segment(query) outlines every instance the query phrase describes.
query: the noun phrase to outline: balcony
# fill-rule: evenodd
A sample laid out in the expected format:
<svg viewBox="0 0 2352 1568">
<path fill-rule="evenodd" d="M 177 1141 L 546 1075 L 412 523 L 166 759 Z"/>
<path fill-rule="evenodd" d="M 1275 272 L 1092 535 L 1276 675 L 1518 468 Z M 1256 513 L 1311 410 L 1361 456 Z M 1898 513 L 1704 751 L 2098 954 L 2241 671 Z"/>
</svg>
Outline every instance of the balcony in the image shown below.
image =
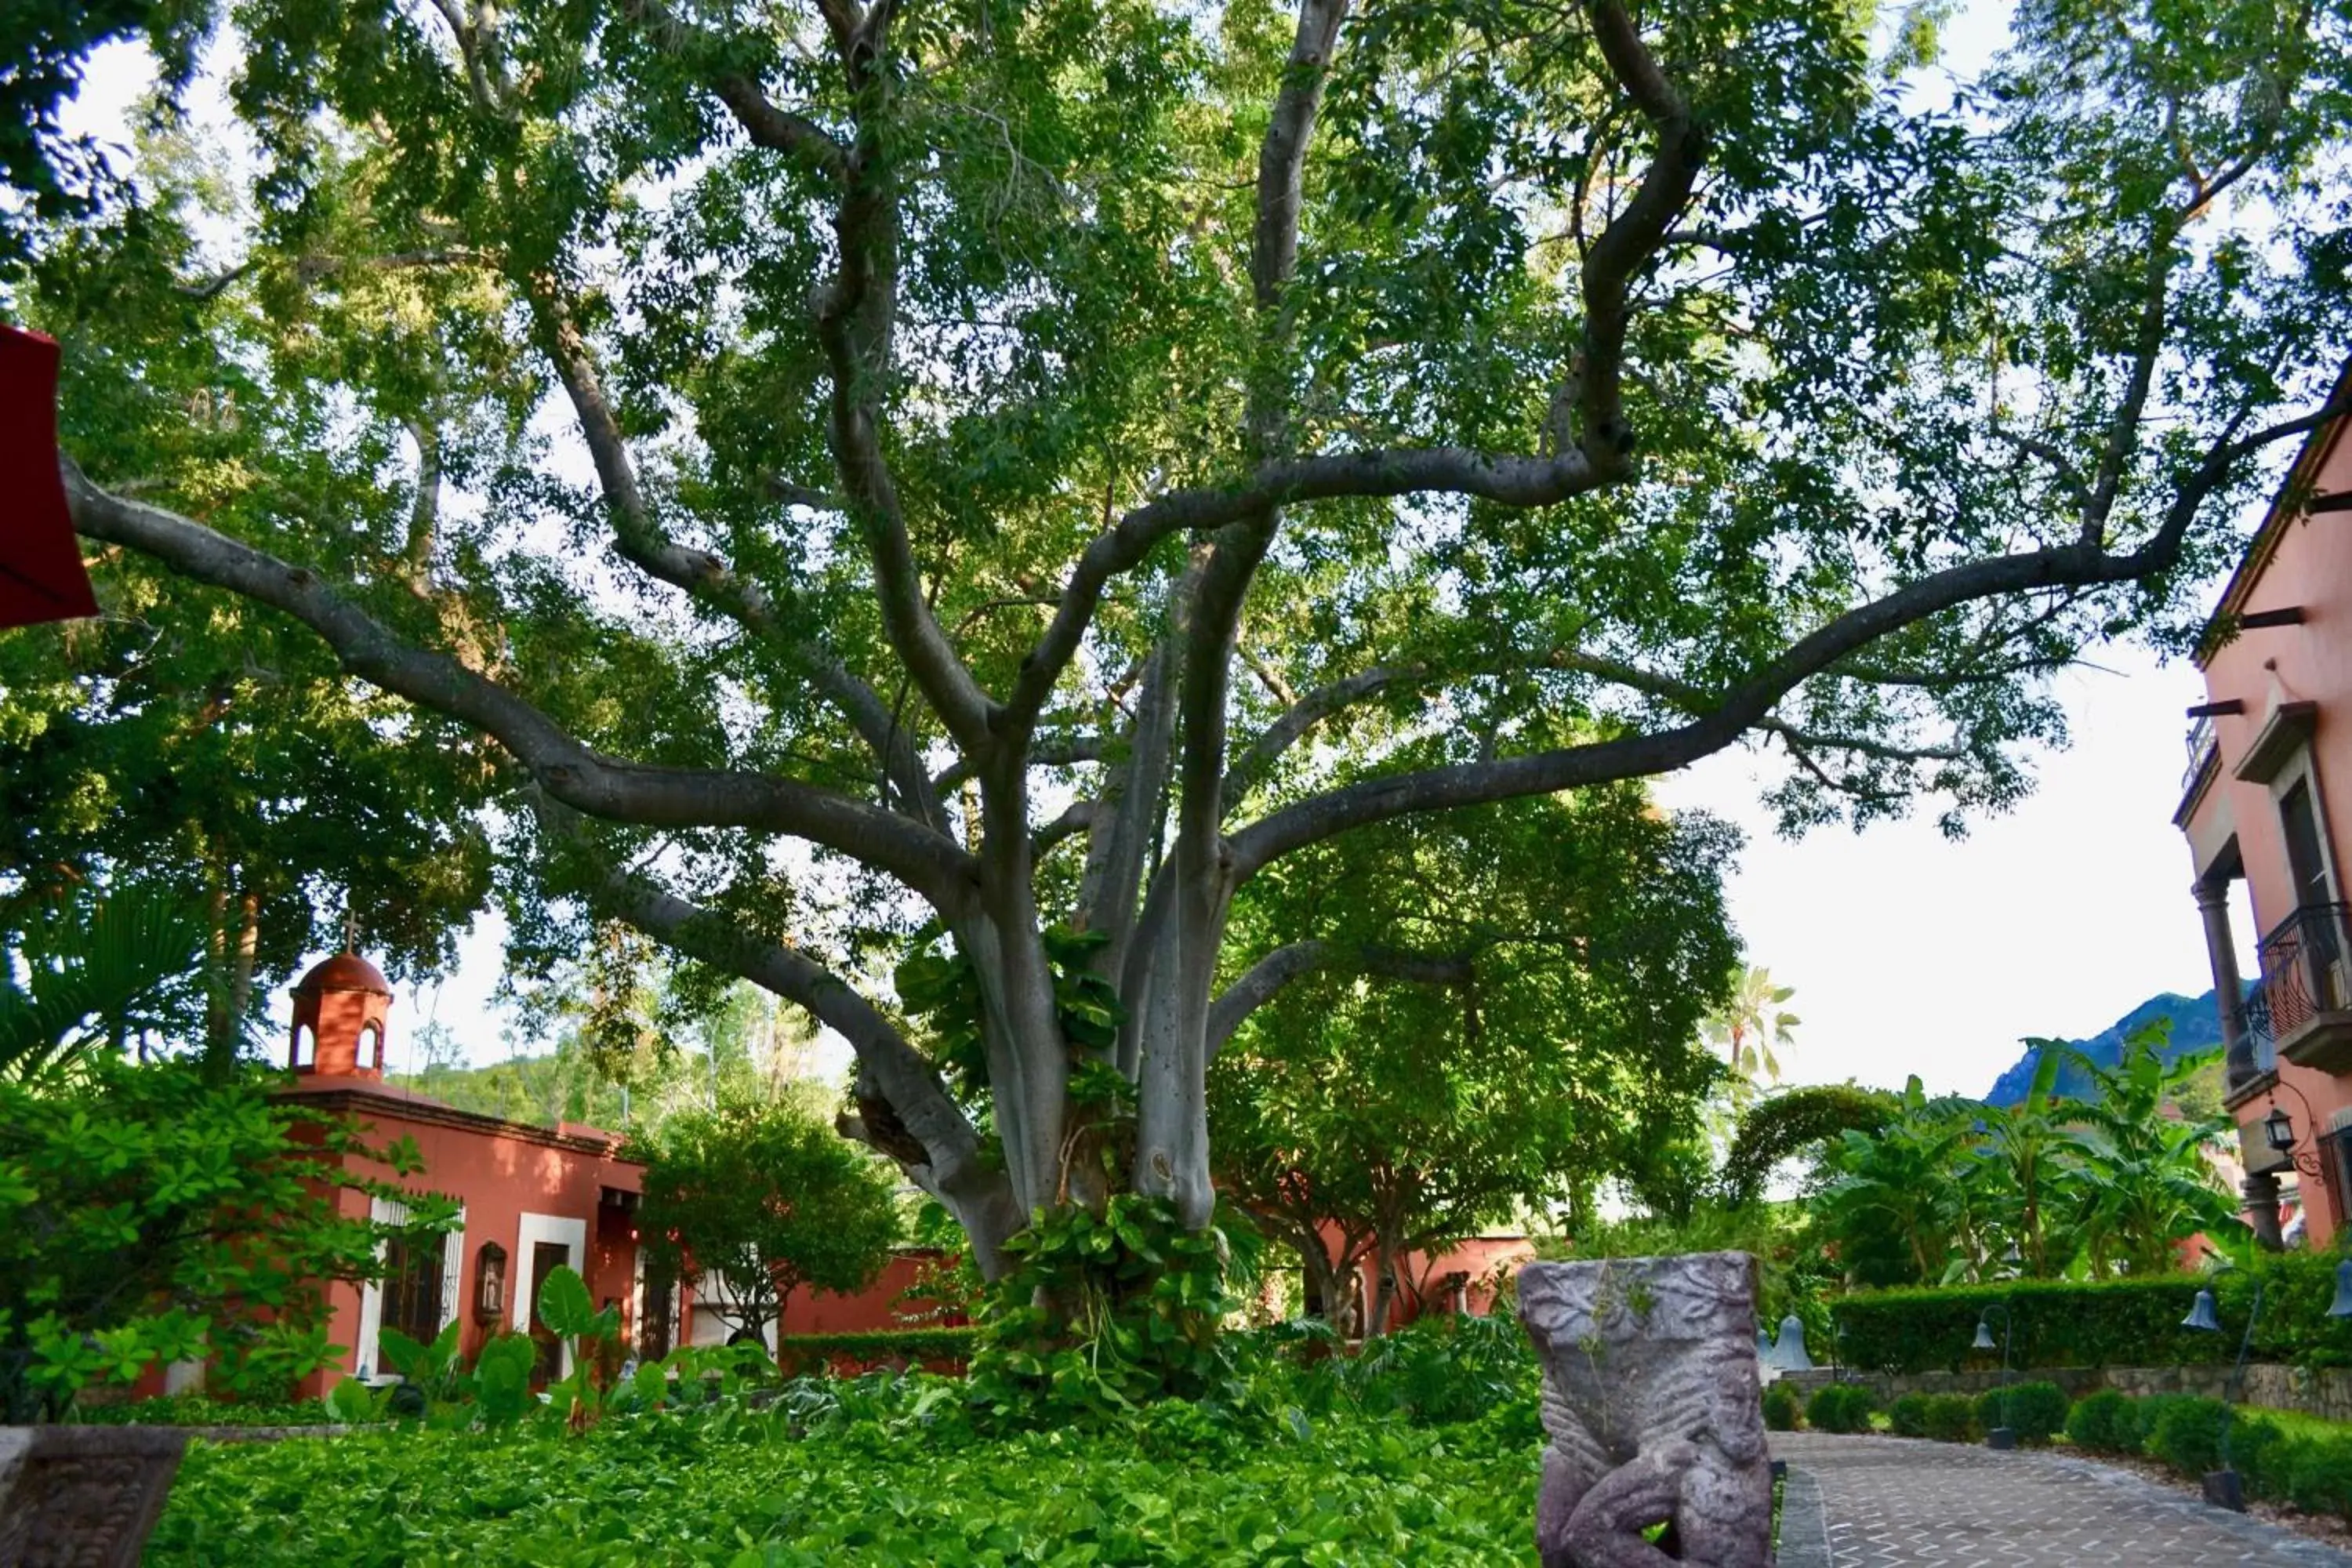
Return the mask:
<svg viewBox="0 0 2352 1568">
<path fill-rule="evenodd" d="M 2186 734 L 2187 763 L 2182 779 L 2182 796 L 2174 815 L 2175 825 L 2184 826 L 2219 772 L 2219 750 L 2217 734 L 2210 718 L 2200 718 Z"/>
<path fill-rule="evenodd" d="M 2307 906 L 2295 911 L 2262 941 L 2259 950 L 2263 978 L 2258 997 L 2248 999 L 2249 1034 L 2258 1000 L 2277 1055 L 2291 1062 L 2333 1074 L 2352 1071 L 2352 906 L 2332 903 Z"/>
</svg>

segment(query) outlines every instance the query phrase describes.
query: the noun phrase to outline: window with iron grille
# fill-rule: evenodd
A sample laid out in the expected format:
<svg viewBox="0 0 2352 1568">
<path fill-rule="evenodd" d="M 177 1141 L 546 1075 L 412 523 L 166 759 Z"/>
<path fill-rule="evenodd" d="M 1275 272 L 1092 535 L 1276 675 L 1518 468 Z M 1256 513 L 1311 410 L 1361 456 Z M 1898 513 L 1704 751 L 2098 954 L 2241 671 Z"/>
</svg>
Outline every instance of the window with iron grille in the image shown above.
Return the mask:
<svg viewBox="0 0 2352 1568">
<path fill-rule="evenodd" d="M 441 1331 L 445 1301 L 443 1275 L 446 1244 L 444 1237 L 421 1231 L 400 1231 L 388 1241 L 385 1255 L 387 1271 L 382 1285 L 382 1327 L 395 1328 L 422 1342 L 430 1342 Z"/>
</svg>

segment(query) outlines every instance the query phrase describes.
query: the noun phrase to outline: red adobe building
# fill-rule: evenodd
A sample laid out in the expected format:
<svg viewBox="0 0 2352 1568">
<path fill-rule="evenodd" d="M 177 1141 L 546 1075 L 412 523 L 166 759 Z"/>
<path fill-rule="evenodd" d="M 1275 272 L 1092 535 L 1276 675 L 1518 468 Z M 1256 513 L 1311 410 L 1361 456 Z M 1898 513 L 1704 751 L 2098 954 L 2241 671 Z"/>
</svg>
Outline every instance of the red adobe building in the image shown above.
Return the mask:
<svg viewBox="0 0 2352 1568">
<path fill-rule="evenodd" d="M 2342 417 L 2313 431 L 2223 595 L 2198 655 L 2208 700 L 2194 710 L 2184 795 L 2174 817 L 2189 842 L 2226 1046 L 2225 1102 L 2240 1126 L 2246 1219 L 2263 1237 L 2277 1245 L 2283 1196 L 2301 1208 L 2308 1243 L 2324 1243 L 2352 1212 L 2352 924 L 2347 921 L 2352 826 L 2352 438 Z M 2242 879 L 2260 938 L 2251 966 L 2236 950 L 2228 910 Z M 2352 362 L 2347 362 L 2336 395 L 2352 387 Z"/>
<path fill-rule="evenodd" d="M 427 1342 L 458 1321 L 462 1353 L 470 1358 L 490 1334 L 513 1327 L 541 1340 L 543 1380 L 568 1373 L 568 1350 L 540 1328 L 531 1307 L 550 1269 L 562 1263 L 581 1272 L 595 1301 L 621 1308 L 624 1343 L 638 1357 L 660 1357 L 678 1342 L 719 1343 L 731 1332 L 723 1280 L 706 1280 L 705 1301 L 678 1282 L 649 1277 L 636 1226 L 644 1169 L 614 1133 L 567 1122 L 551 1129 L 463 1110 L 383 1080 L 385 1034 L 392 994 L 384 976 L 368 961 L 347 952 L 319 963 L 296 984 L 288 1062 L 295 1077 L 278 1094 L 358 1122 L 374 1147 L 406 1135 L 416 1145 L 424 1168 L 404 1178 L 382 1163 L 352 1157 L 349 1168 L 375 1179 L 452 1198 L 462 1207 L 462 1226 L 446 1236 L 390 1244 L 382 1283 L 328 1287 L 338 1368 L 312 1374 L 297 1392 L 316 1397 L 344 1375 L 383 1376 L 378 1334 L 388 1325 Z M 1395 1325 L 1434 1311 L 1487 1312 L 1503 1278 L 1533 1253 L 1523 1237 L 1496 1235 L 1475 1238 L 1440 1258 L 1407 1258 L 1415 1287 L 1395 1304 Z M 847 1296 L 796 1290 L 768 1336 L 840 1332 L 904 1327 L 920 1309 L 904 1299 L 925 1269 L 949 1260 L 935 1250 L 902 1249 L 869 1289 Z M 403 1205 L 339 1188 L 344 1212 L 397 1224 L 407 1215 Z"/>
<path fill-rule="evenodd" d="M 386 1325 L 429 1342 L 453 1320 L 462 1322 L 461 1344 L 470 1357 L 489 1334 L 510 1326 L 542 1339 L 542 1376 L 561 1375 L 568 1352 L 540 1329 L 530 1307 L 551 1268 L 566 1264 L 582 1273 L 598 1304 L 620 1304 L 626 1342 L 666 1352 L 679 1301 L 676 1288 L 646 1289 L 635 1226 L 643 1164 L 624 1153 L 617 1135 L 568 1122 L 552 1130 L 464 1111 L 383 1081 L 384 1035 L 392 992 L 380 971 L 348 952 L 318 963 L 296 986 L 289 1063 L 297 1077 L 279 1093 L 362 1124 L 373 1145 L 409 1136 L 422 1155 L 423 1171 L 403 1178 L 383 1164 L 352 1158 L 350 1167 L 375 1178 L 447 1196 L 463 1206 L 461 1227 L 415 1246 L 391 1243 L 388 1277 L 379 1285 L 331 1285 L 331 1331 L 344 1374 L 381 1373 L 377 1334 Z M 338 1198 L 349 1213 L 396 1223 L 406 1216 L 403 1205 L 343 1189 Z M 307 1380 L 302 1394 L 318 1394 L 338 1376 L 325 1372 Z"/>
</svg>

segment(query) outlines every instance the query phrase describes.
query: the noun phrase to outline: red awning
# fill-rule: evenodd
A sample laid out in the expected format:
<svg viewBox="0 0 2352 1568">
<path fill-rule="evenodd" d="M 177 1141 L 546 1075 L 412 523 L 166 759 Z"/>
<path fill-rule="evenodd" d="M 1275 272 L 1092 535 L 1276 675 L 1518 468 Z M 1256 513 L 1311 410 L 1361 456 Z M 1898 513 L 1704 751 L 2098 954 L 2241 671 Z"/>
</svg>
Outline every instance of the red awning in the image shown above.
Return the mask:
<svg viewBox="0 0 2352 1568">
<path fill-rule="evenodd" d="M 72 529 L 59 470 L 55 411 L 59 345 L 46 336 L 0 324 L 0 628 L 97 615 L 98 609 Z"/>
</svg>

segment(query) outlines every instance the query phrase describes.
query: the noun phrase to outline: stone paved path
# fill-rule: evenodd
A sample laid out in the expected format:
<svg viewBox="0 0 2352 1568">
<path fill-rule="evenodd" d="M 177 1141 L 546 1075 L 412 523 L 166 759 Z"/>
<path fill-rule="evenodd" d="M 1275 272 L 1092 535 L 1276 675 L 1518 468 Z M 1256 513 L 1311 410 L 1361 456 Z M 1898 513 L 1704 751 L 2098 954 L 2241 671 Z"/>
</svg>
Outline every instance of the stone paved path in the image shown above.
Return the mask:
<svg viewBox="0 0 2352 1568">
<path fill-rule="evenodd" d="M 2217 1510 L 2123 1471 L 2060 1454 L 1996 1452 L 1987 1448 L 1885 1437 L 1843 1437 L 1807 1433 L 1771 1435 L 1772 1454 L 1814 1483 L 1826 1529 L 1827 1560 L 1812 1555 L 1817 1568 L 1990 1568 L 1994 1565 L 2133 1564 L 2137 1568 L 2203 1568 L 2210 1564 L 2276 1564 L 2283 1568 L 2352 1568 L 2352 1556 L 2254 1520 Z M 1790 1552 L 1808 1534 L 1804 1522 L 1783 1517 L 1785 1568 L 1807 1568 L 1804 1552 Z"/>
</svg>

